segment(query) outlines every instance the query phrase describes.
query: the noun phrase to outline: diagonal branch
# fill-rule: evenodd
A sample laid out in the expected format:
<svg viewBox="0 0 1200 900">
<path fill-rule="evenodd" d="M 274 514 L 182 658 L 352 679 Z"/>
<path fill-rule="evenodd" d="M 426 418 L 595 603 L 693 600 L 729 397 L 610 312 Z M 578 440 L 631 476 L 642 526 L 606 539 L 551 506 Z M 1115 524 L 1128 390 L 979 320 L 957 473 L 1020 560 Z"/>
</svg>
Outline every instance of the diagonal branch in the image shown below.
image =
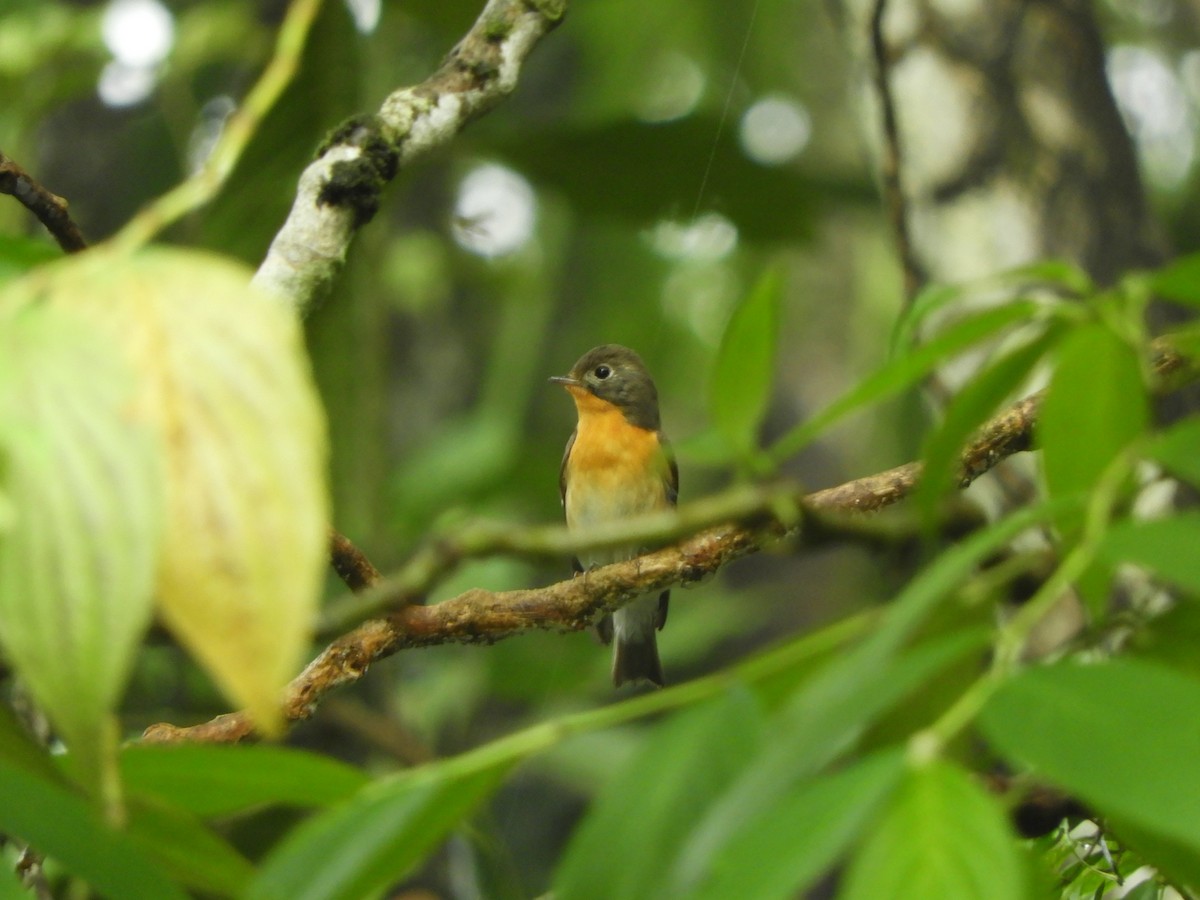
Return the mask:
<svg viewBox="0 0 1200 900">
<path fill-rule="evenodd" d="M 378 113 L 348 120 L 328 138 L 315 161 L 302 173 L 293 207 L 255 276 L 254 283 L 305 313 L 322 294 L 340 269 L 355 233 L 377 212 L 381 192 L 402 167 L 452 139 L 470 121 L 484 113 L 515 89 L 522 64 L 538 40 L 561 21 L 567 0 L 489 0 L 475 24 L 431 77 L 418 86 L 397 90 L 386 99 Z"/>
<path fill-rule="evenodd" d="M 898 119 L 891 81 L 892 61 L 886 41 L 884 21 L 887 8 L 887 0 L 875 0 L 870 20 L 870 34 L 874 68 L 873 75 L 881 111 L 882 140 L 880 163 L 883 197 L 888 218 L 891 225 L 903 274 L 905 304 L 910 306 L 927 279 L 919 262 L 909 234 L 908 214 L 901 176 L 902 155 Z"/>
<path fill-rule="evenodd" d="M 0 193 L 10 194 L 33 213 L 55 239 L 64 251 L 70 253 L 84 249 L 87 244 L 82 232 L 69 214 L 67 201 L 48 190 L 11 158 L 0 152 Z"/>
<path fill-rule="evenodd" d="M 907 497 L 920 481 L 922 464 L 915 462 L 806 495 L 761 489 L 757 503 L 746 503 L 738 519 L 705 528 L 672 545 L 631 560 L 589 571 L 586 575 L 539 588 L 499 592 L 475 589 L 429 607 L 415 604 L 444 569 L 423 560 L 418 575 L 402 575 L 379 584 L 374 602 L 392 611 L 362 623 L 335 640 L 288 686 L 284 703 L 285 720 L 290 723 L 309 719 L 326 693 L 362 678 L 371 663 L 405 649 L 452 643 L 487 644 L 533 630 L 577 632 L 634 597 L 666 587 L 697 583 L 732 561 L 755 552 L 787 535 L 806 545 L 824 544 L 854 532 L 861 513 L 878 511 Z M 987 423 L 959 456 L 959 483 L 963 488 L 1009 456 L 1030 449 L 1044 392 L 1038 392 L 1012 405 Z M 237 742 L 254 735 L 253 721 L 243 712 L 234 712 L 189 728 L 156 723 L 142 737 L 146 742 Z M 1152 344 L 1157 393 L 1166 393 L 1200 377 L 1200 367 L 1161 339 Z M 526 539 L 526 552 L 569 549 L 570 536 L 544 538 L 548 542 L 537 548 L 537 539 Z M 478 554 L 514 548 L 510 537 L 508 546 L 489 546 L 482 540 L 471 549 Z M 613 536 L 600 533 L 589 537 L 599 545 Z M 654 535 L 651 527 L 639 536 Z"/>
<path fill-rule="evenodd" d="M 589 571 L 586 575 L 539 588 L 499 592 L 475 589 L 428 607 L 414 603 L 445 570 L 425 560 L 419 564 L 419 575 L 404 574 L 380 584 L 370 595 L 375 608 L 392 608 L 388 614 L 364 622 L 333 641 L 288 687 L 284 703 L 285 720 L 291 723 L 308 719 L 326 693 L 362 678 L 372 662 L 405 649 L 448 643 L 491 643 L 532 630 L 579 631 L 630 599 L 652 590 L 701 581 L 732 561 L 755 552 L 788 534 L 807 544 L 826 543 L 838 530 L 833 514 L 873 512 L 900 501 L 914 489 L 922 473 L 921 463 L 912 463 L 815 493 L 786 497 L 764 490 L 757 506 L 746 506 L 740 519 L 708 527 L 672 545 L 631 560 Z M 1005 411 L 986 426 L 960 458 L 962 484 L 967 484 L 1009 455 L 1029 448 L 1041 395 L 1034 395 Z M 237 711 L 189 728 L 157 723 L 146 730 L 142 740 L 149 742 L 238 742 L 255 734 L 251 718 Z M 781 499 L 790 499 L 790 507 L 780 512 Z"/>
</svg>

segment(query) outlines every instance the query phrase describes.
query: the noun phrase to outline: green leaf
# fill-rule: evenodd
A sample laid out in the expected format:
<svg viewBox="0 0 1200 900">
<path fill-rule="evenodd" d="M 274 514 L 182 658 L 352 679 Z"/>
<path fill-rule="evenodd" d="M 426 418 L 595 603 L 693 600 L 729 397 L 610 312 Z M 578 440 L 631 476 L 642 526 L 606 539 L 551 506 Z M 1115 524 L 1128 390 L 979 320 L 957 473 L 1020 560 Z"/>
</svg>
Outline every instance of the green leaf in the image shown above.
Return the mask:
<svg viewBox="0 0 1200 900">
<path fill-rule="evenodd" d="M 282 728 L 279 695 L 307 651 L 326 566 L 328 506 L 325 489 L 326 447 L 323 417 L 308 367 L 299 325 L 291 311 L 249 287 L 250 271 L 208 254 L 159 248 L 128 256 L 101 247 L 36 270 L 9 288 L 27 303 L 44 303 L 87 322 L 102 340 L 118 350 L 135 373 L 137 389 L 126 418 L 144 423 L 159 436 L 166 455 L 166 526 L 158 567 L 157 597 L 165 624 L 192 652 L 232 701 L 249 709 L 260 729 L 269 733 Z"/>
<path fill-rule="evenodd" d="M 294 749 L 264 745 L 228 747 L 193 745 L 167 746 L 134 745 L 122 751 L 120 759 L 121 773 L 130 793 L 156 797 L 174 806 L 205 817 L 233 813 L 268 804 L 282 804 L 292 806 L 326 806 L 346 799 L 370 782 L 365 774 L 336 760 Z"/>
<path fill-rule="evenodd" d="M 998 752 L 1078 796 L 1100 815 L 1116 817 L 1150 833 L 1176 842 L 1200 863 L 1200 772 L 1194 764 L 1200 757 L 1200 728 L 1194 727 L 1194 712 L 1200 709 L 1200 681 L 1151 664 L 1132 660 L 1116 660 L 1101 664 L 1083 665 L 1068 663 L 1027 670 L 1007 681 L 989 701 L 979 721 L 984 733 Z"/>
<path fill-rule="evenodd" d="M 1119 817 L 1108 817 L 1106 824 L 1120 840 L 1122 844 L 1132 848 L 1144 859 L 1152 861 L 1155 869 L 1175 885 L 1186 888 L 1185 896 L 1195 896 L 1200 887 L 1200 856 L 1194 849 L 1177 841 L 1132 825 Z M 1171 898 L 1169 893 L 1160 894 L 1155 879 L 1151 878 L 1148 882 L 1154 890 L 1147 895 L 1151 898 Z M 1126 894 L 1124 900 L 1132 900 L 1134 893 Z"/>
<path fill-rule="evenodd" d="M 7 704 L 0 702 L 0 760 L 51 783 L 58 783 L 65 786 L 68 782 L 43 748 L 35 742 L 18 720 Z"/>
<path fill-rule="evenodd" d="M 870 631 L 876 621 L 875 610 L 842 620 L 822 629 L 793 638 L 770 650 L 751 657 L 736 667 L 738 674 L 769 712 L 777 710 L 793 697 L 800 685 L 811 678 L 832 660 L 852 647 L 855 641 Z"/>
<path fill-rule="evenodd" d="M 778 798 L 852 749 L 868 728 L 897 703 L 968 654 L 978 653 L 986 644 L 987 635 L 980 631 L 927 642 L 901 656 L 872 657 L 863 650 L 868 642 L 850 651 L 847 659 L 837 660 L 803 686 L 783 709 L 767 746 L 746 767 L 704 814 L 680 852 L 672 879 L 681 895 L 687 895 L 708 876 L 710 863 L 741 831 L 744 823 L 754 820 Z"/>
<path fill-rule="evenodd" d="M 887 363 L 812 418 L 802 423 L 779 439 L 770 449 L 768 456 L 777 463 L 783 461 L 804 447 L 829 427 L 851 412 L 912 387 L 955 355 L 1019 322 L 1027 322 L 1045 310 L 1044 305 L 1021 301 L 968 316 L 956 322 L 930 341 Z"/>
<path fill-rule="evenodd" d="M 139 641 L 149 621 L 163 515 L 162 450 L 153 433 L 129 414 L 135 387 L 131 372 L 107 340 L 67 314 L 42 306 L 22 307 L 12 286 L 0 298 L 0 492 L 8 504 L 9 522 L 0 532 L 0 643 L 40 706 L 64 738 L 88 787 L 113 807 L 118 797 L 115 771 L 116 727 L 111 715 L 123 691 Z"/>
<path fill-rule="evenodd" d="M 1169 609 L 1155 616 L 1135 633 L 1129 651 L 1138 658 L 1175 670 L 1190 677 L 1200 678 L 1200 655 L 1195 652 L 1200 643 L 1200 602 L 1177 602 Z"/>
<path fill-rule="evenodd" d="M 1149 455 L 1158 461 L 1172 474 L 1188 482 L 1194 486 L 1200 486 L 1200 417 L 1193 416 L 1182 420 L 1159 434 L 1154 441 L 1148 451 Z"/>
<path fill-rule="evenodd" d="M 451 765 L 434 765 L 371 784 L 350 800 L 312 818 L 296 829 L 263 861 L 258 875 L 245 892 L 245 900 L 353 900 L 380 895 L 385 888 L 404 876 L 487 796 L 494 790 L 509 769 L 509 759 L 499 764 L 458 771 Z"/>
<path fill-rule="evenodd" d="M 711 878 L 686 895 L 699 900 L 724 900 L 740 896 L 759 900 L 803 896 L 807 888 L 828 869 L 860 833 L 905 772 L 903 751 L 892 750 L 868 757 L 836 773 L 811 779 L 769 800 L 765 809 L 752 819 L 740 823 L 734 838 L 711 861 Z"/>
<path fill-rule="evenodd" d="M 1039 418 L 1036 438 L 1043 452 L 1045 479 L 1052 498 L 1088 493 L 1118 454 L 1145 432 L 1149 419 L 1149 408 L 1138 353 L 1109 329 L 1099 324 L 1088 324 L 1065 337 Z"/>
<path fill-rule="evenodd" d="M 847 751 L 882 714 L 934 675 L 961 660 L 965 653 L 977 652 L 987 638 L 982 632 L 966 632 L 928 641 L 901 655 L 900 651 L 951 592 L 974 572 L 979 563 L 1022 531 L 1046 519 L 1054 509 L 1044 505 L 1019 511 L 979 532 L 942 554 L 892 601 L 879 625 L 860 644 L 847 650 L 802 685 L 782 710 L 779 729 L 766 749 L 709 810 L 680 855 L 676 880 L 681 885 L 697 884 L 706 874 L 708 863 L 731 838 L 741 822 L 755 816 L 769 797 L 812 775 Z"/>
<path fill-rule="evenodd" d="M 745 693 L 735 693 L 675 716 L 661 725 L 607 787 L 576 831 L 555 877 L 554 890 L 559 896 L 577 898 L 639 898 L 669 895 L 664 889 L 667 866 L 698 817 L 758 750 L 762 739 L 761 713 L 756 703 Z"/>
<path fill-rule="evenodd" d="M 228 843 L 194 817 L 179 809 L 135 800 L 130 802 L 130 820 L 127 829 L 130 840 L 180 883 L 205 893 L 232 896 L 238 894 L 251 878 L 254 871 L 249 861 Z"/>
<path fill-rule="evenodd" d="M 884 659 L 898 650 L 927 622 L 934 611 L 976 571 L 979 564 L 1024 531 L 1043 523 L 1068 504 L 1048 502 L 1026 507 L 972 534 L 966 539 L 945 550 L 914 578 L 891 602 L 883 620 L 857 652 L 865 659 Z M 851 655 L 841 663 L 847 666 L 859 664 Z"/>
<path fill-rule="evenodd" d="M 951 304 L 961 302 L 973 296 L 994 296 L 997 291 L 1024 291 L 1032 287 L 1053 288 L 1068 295 L 1083 296 L 1094 293 L 1095 287 L 1089 276 L 1074 263 L 1062 260 L 1042 260 L 970 282 L 957 284 L 930 284 L 925 286 L 897 320 L 890 343 L 890 356 L 897 356 L 914 342 L 919 329 L 929 315 Z"/>
<path fill-rule="evenodd" d="M 1147 521 L 1125 520 L 1113 526 L 1106 534 L 1098 550 L 1099 557 L 1113 566 L 1123 563 L 1133 563 L 1151 570 L 1162 578 L 1195 594 L 1200 594 L 1200 555 L 1196 551 L 1200 544 L 1200 512 L 1188 511 L 1167 518 Z"/>
<path fill-rule="evenodd" d="M 13 279 L 40 264 L 61 258 L 64 252 L 47 240 L 13 235 L 0 235 L 0 283 Z"/>
<path fill-rule="evenodd" d="M 1089 275 L 1073 261 L 1049 259 L 1038 261 L 1015 268 L 999 274 L 996 279 L 1002 284 L 1022 286 L 1029 285 L 1044 287 L 1054 287 L 1072 295 L 1084 296 L 1095 292 L 1096 288 Z"/>
<path fill-rule="evenodd" d="M 1005 354 L 970 380 L 947 405 L 942 423 L 926 442 L 923 454 L 925 469 L 916 494 L 915 502 L 924 522 L 931 524 L 938 500 L 954 485 L 959 473 L 958 456 L 969 438 L 1019 386 L 1027 380 L 1033 368 L 1058 339 L 1058 329 L 1052 330 Z"/>
<path fill-rule="evenodd" d="M 779 272 L 772 270 L 764 274 L 735 310 L 726 328 L 715 360 L 710 392 L 710 406 L 714 426 L 734 452 L 745 458 L 757 447 L 759 430 L 768 407 L 773 380 L 782 282 Z"/>
<path fill-rule="evenodd" d="M 12 867 L 6 864 L 0 864 L 0 900 L 31 900 L 35 895 L 31 889 L 26 889 Z M 0 862 L 5 862 L 1 857 Z"/>
<path fill-rule="evenodd" d="M 1193 307 L 1200 306 L 1200 253 L 1195 253 L 1175 260 L 1163 268 L 1149 275 L 1149 283 L 1152 293 L 1163 298 Z"/>
<path fill-rule="evenodd" d="M 1137 884 L 1134 888 L 1123 895 L 1123 900 L 1158 900 L 1160 893 L 1160 886 L 1152 876 Z"/>
<path fill-rule="evenodd" d="M 153 863 L 146 857 L 128 835 L 108 829 L 81 798 L 70 792 L 0 761 L 0 827 L 0 832 L 18 838 L 59 863 L 69 872 L 91 885 L 102 895 L 123 900 L 186 900 L 186 895 Z"/>
<path fill-rule="evenodd" d="M 1000 805 L 977 784 L 971 775 L 949 762 L 935 760 L 912 770 L 895 794 L 880 822 L 850 863 L 839 897 L 843 900 L 876 900 L 888 897 L 926 897 L 941 900 L 1024 900 L 1025 876 L 1021 857 Z"/>
<path fill-rule="evenodd" d="M 947 284 L 929 283 L 922 288 L 912 302 L 903 309 L 894 326 L 889 345 L 889 357 L 894 358 L 909 352 L 917 340 L 920 326 L 930 314 L 960 300 L 972 290 L 972 284 Z"/>
</svg>

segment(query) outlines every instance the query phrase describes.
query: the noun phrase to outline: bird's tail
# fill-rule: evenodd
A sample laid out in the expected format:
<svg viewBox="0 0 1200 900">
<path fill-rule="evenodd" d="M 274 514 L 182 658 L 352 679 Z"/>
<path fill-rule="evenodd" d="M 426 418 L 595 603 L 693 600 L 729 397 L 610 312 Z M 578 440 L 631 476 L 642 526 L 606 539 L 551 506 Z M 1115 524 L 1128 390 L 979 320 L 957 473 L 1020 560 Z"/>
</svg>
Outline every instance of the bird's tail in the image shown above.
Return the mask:
<svg viewBox="0 0 1200 900">
<path fill-rule="evenodd" d="M 664 684 L 663 672 L 657 648 L 656 633 L 650 629 L 647 633 L 618 635 L 614 641 L 612 674 L 614 685 L 618 687 L 627 682 L 648 681 L 660 687 Z"/>
</svg>

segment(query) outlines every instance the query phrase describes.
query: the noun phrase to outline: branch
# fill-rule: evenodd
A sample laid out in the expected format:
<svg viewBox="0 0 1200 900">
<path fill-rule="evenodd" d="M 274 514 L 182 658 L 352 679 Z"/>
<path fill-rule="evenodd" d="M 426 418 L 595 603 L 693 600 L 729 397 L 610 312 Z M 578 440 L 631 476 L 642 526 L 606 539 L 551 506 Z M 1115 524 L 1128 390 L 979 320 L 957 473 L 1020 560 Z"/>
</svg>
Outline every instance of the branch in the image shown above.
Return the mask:
<svg viewBox="0 0 1200 900">
<path fill-rule="evenodd" d="M 678 509 L 595 526 L 583 532 L 571 531 L 559 525 L 514 528 L 511 522 L 475 522 L 429 539 L 399 572 L 372 585 L 367 591 L 330 606 L 324 614 L 320 633 L 339 634 L 363 621 L 423 601 L 430 589 L 464 560 L 501 554 L 520 555 L 525 557 L 564 560 L 583 551 L 625 546 L 658 547 L 723 523 L 750 521 L 772 512 L 777 520 L 797 524 L 802 512 L 796 500 L 804 494 L 792 483 L 743 487 L 716 496 L 689 503 Z M 823 531 L 834 532 L 838 527 L 833 522 L 825 523 Z"/>
<path fill-rule="evenodd" d="M 674 586 L 696 584 L 732 561 L 758 551 L 787 535 L 811 546 L 849 535 L 864 536 L 862 513 L 880 510 L 907 497 L 918 484 L 924 467 L 915 462 L 804 496 L 788 486 L 746 489 L 686 506 L 676 522 L 649 516 L 631 524 L 620 534 L 628 544 L 635 528 L 640 542 L 724 512 L 742 511 L 740 518 L 705 528 L 668 547 L 541 588 L 496 592 L 476 588 L 432 606 L 414 605 L 434 581 L 464 556 L 518 550 L 529 555 L 562 554 L 587 547 L 603 546 L 615 536 L 599 529 L 581 537 L 556 528 L 478 532 L 486 537 L 467 538 L 417 556 L 406 570 L 374 587 L 364 598 L 366 610 L 392 609 L 385 615 L 364 622 L 335 640 L 288 686 L 284 702 L 284 719 L 290 723 L 309 719 L 326 693 L 362 678 L 371 663 L 405 649 L 452 643 L 487 644 L 533 630 L 565 632 L 579 631 L 636 596 Z M 959 485 L 965 487 L 1009 456 L 1031 448 L 1043 391 L 1017 402 L 988 422 L 959 456 Z M 153 725 L 142 735 L 145 742 L 238 742 L 255 734 L 252 721 L 244 712 L 234 712 L 195 726 Z M 1155 391 L 1164 394 L 1200 377 L 1200 367 L 1161 338 L 1152 344 Z"/>
<path fill-rule="evenodd" d="M 487 111 L 515 89 L 521 66 L 537 41 L 557 24 L 565 12 L 566 0 L 489 0 L 479 18 L 434 75 L 418 86 L 397 90 L 386 99 L 378 113 L 353 119 L 336 129 L 301 176 L 294 205 L 255 276 L 253 282 L 304 312 L 322 295 L 342 265 L 354 235 L 377 211 L 381 192 L 402 167 L 452 139 L 468 122 Z"/>
<path fill-rule="evenodd" d="M 65 252 L 72 253 L 86 248 L 87 244 L 82 232 L 69 214 L 67 201 L 49 191 L 12 159 L 0 151 L 0 192 L 13 196 L 35 215 L 55 239 Z"/>
<path fill-rule="evenodd" d="M 883 198 L 896 243 L 903 274 L 905 304 L 911 304 L 926 279 L 915 252 L 909 232 L 905 198 L 901 178 L 901 150 L 896 106 L 890 80 L 891 63 L 884 33 L 884 20 L 888 0 L 875 0 L 870 21 L 870 33 L 874 67 L 874 81 L 880 104 L 883 135 L 880 162 Z"/>
<path fill-rule="evenodd" d="M 349 589 L 355 593 L 359 593 L 373 586 L 380 581 L 381 575 L 365 554 L 346 537 L 331 527 L 329 531 L 329 553 L 331 566 Z"/>
<path fill-rule="evenodd" d="M 373 588 L 364 599 L 365 607 L 342 610 L 337 614 L 346 619 L 365 611 L 392 608 L 387 615 L 364 622 L 335 640 L 289 685 L 283 705 L 286 722 L 308 720 L 322 697 L 335 688 L 359 680 L 373 661 L 406 649 L 448 643 L 490 643 L 531 630 L 579 631 L 630 599 L 653 590 L 699 582 L 732 561 L 755 551 L 789 533 L 814 542 L 826 542 L 830 531 L 804 525 L 825 521 L 821 514 L 874 511 L 900 501 L 912 491 L 921 476 L 921 463 L 910 464 L 811 494 L 783 496 L 769 490 L 737 495 L 730 508 L 742 503 L 742 519 L 708 527 L 678 543 L 628 561 L 615 563 L 546 587 L 500 592 L 475 589 L 431 606 L 413 605 L 452 562 L 471 552 L 499 551 L 499 538 L 491 545 L 447 546 L 418 555 L 405 571 Z M 1009 454 L 1028 447 L 1036 404 L 1026 400 L 994 419 L 962 455 L 962 478 L 968 483 Z M 234 712 L 190 728 L 157 723 L 146 730 L 142 740 L 153 743 L 190 741 L 237 742 L 254 735 L 253 721 L 244 712 Z M 578 549 L 585 544 L 556 529 L 534 529 L 524 538 L 508 538 L 510 547 L 523 540 L 525 549 Z M 648 516 L 640 539 L 662 526 Z M 601 544 L 613 536 L 598 532 L 590 536 L 592 544 Z M 791 499 L 791 510 L 779 515 L 782 499 Z"/>
</svg>

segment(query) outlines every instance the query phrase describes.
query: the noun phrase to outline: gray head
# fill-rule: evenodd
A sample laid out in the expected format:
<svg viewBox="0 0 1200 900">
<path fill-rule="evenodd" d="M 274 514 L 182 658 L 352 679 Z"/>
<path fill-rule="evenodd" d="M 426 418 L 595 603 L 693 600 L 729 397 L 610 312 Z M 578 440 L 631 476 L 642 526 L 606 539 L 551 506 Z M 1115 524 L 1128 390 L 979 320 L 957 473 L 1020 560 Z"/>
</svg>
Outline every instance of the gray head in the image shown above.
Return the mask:
<svg viewBox="0 0 1200 900">
<path fill-rule="evenodd" d="M 605 344 L 589 350 L 575 364 L 567 376 L 555 376 L 549 380 L 564 385 L 576 400 L 581 410 L 590 396 L 617 406 L 630 423 L 642 428 L 658 430 L 660 426 L 657 390 L 640 356 L 629 348 L 615 344 Z"/>
</svg>

